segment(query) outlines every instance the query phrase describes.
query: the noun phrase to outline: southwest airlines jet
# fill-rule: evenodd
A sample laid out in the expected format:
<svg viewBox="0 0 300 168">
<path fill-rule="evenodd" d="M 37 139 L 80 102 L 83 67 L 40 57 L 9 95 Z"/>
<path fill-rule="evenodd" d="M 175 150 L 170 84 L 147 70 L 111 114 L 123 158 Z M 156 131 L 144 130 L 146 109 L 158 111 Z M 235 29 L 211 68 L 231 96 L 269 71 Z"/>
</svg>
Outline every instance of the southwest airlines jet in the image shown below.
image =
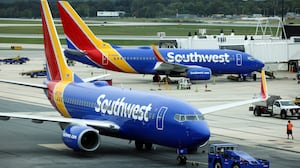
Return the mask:
<svg viewBox="0 0 300 168">
<path fill-rule="evenodd" d="M 249 74 L 254 71 L 260 71 L 265 65 L 260 61 L 245 53 L 232 50 L 212 50 L 163 48 L 150 47 L 130 48 L 124 48 L 111 45 L 97 38 L 67 1 L 63 1 L 58 2 L 58 7 L 65 35 L 66 35 L 68 47 L 64 52 L 65 56 L 71 59 L 97 67 L 115 71 L 130 73 L 150 74 L 157 75 L 165 75 L 173 77 L 186 77 L 192 80 L 209 80 L 212 74 L 235 74 L 242 75 Z"/>
<path fill-rule="evenodd" d="M 53 20 L 50 9 L 46 0 L 41 0 L 41 11 L 44 39 L 44 47 L 48 70 L 47 79 L 42 85 L 3 80 L 1 82 L 11 83 L 44 89 L 47 97 L 51 103 L 61 115 L 57 117 L 44 116 L 31 114 L 7 113 L 0 113 L 0 120 L 7 120 L 14 118 L 30 119 L 40 123 L 45 121 L 56 122 L 60 124 L 63 128 L 62 139 L 65 145 L 76 151 L 87 151 L 91 152 L 97 150 L 100 145 L 100 136 L 109 136 L 131 140 L 134 140 L 136 149 L 140 150 L 144 148 L 151 150 L 153 144 L 176 148 L 178 152 L 178 163 L 185 163 L 186 159 L 185 152 L 189 149 L 196 149 L 200 146 L 204 145 L 210 138 L 210 131 L 206 122 L 203 117 L 204 114 L 254 102 L 263 100 L 267 97 L 266 88 L 266 84 L 264 76 L 261 85 L 261 96 L 254 99 L 247 100 L 206 108 L 200 110 L 184 102 L 177 99 L 161 95 L 110 86 L 104 82 L 85 82 L 80 78 L 67 66 Z"/>
</svg>

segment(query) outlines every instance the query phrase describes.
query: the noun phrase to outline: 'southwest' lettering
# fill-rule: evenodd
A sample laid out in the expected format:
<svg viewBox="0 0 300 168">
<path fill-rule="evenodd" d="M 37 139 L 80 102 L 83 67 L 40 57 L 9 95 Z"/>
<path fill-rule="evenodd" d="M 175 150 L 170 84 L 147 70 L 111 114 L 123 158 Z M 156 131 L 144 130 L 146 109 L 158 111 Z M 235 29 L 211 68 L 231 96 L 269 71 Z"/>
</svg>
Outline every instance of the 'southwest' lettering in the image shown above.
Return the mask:
<svg viewBox="0 0 300 168">
<path fill-rule="evenodd" d="M 176 54 L 173 52 L 167 52 L 168 62 L 174 63 L 189 62 L 206 62 L 223 63 L 228 63 L 230 62 L 229 57 L 230 56 L 226 53 L 222 54 L 198 54 L 197 52 L 193 52 L 185 54 Z"/>
<path fill-rule="evenodd" d="M 119 98 L 115 100 L 113 100 L 107 99 L 105 94 L 101 94 L 97 99 L 95 110 L 96 112 L 100 112 L 104 114 L 112 115 L 117 116 L 128 118 L 133 118 L 131 119 L 148 122 L 149 118 L 148 113 L 150 112 L 152 108 L 152 104 L 144 105 L 134 104 L 125 102 L 126 97 Z"/>
</svg>

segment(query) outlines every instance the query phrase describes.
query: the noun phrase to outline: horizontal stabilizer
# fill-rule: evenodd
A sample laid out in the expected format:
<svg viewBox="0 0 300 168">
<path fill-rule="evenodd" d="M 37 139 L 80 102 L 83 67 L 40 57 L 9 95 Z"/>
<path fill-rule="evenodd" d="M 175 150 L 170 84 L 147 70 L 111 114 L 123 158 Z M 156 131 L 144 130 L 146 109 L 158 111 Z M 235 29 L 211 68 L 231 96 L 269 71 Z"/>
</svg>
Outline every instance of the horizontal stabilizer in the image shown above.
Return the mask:
<svg viewBox="0 0 300 168">
<path fill-rule="evenodd" d="M 98 80 L 105 80 L 110 79 L 111 74 L 104 74 L 106 75 L 102 75 L 88 78 L 82 79 L 83 81 L 87 83 L 88 82 L 92 82 Z"/>
<path fill-rule="evenodd" d="M 25 86 L 37 88 L 44 89 L 48 89 L 48 87 L 46 85 L 42 84 L 36 84 L 23 82 L 15 81 L 6 80 L 0 79 L 0 82 L 12 84 Z"/>
<path fill-rule="evenodd" d="M 82 51 L 74 49 L 67 48 L 66 50 L 65 48 L 65 52 L 66 52 L 73 55 L 78 56 L 84 56 L 87 54 L 83 51 Z"/>
</svg>

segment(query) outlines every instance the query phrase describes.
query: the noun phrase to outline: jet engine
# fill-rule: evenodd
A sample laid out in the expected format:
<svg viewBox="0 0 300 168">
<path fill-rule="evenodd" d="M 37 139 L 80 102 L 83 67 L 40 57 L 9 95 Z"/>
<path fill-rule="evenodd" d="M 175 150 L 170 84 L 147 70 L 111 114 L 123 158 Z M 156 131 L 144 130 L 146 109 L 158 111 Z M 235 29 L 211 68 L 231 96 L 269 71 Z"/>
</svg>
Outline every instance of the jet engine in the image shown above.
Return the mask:
<svg viewBox="0 0 300 168">
<path fill-rule="evenodd" d="M 99 147 L 101 142 L 100 138 L 99 131 L 93 128 L 88 126 L 76 125 L 71 125 L 64 129 L 62 136 L 63 142 L 70 148 L 71 148 L 76 151 L 80 151 L 80 150 L 89 152 L 97 150 Z"/>
<path fill-rule="evenodd" d="M 196 68 L 191 68 L 187 69 L 186 76 L 188 78 L 190 78 L 190 80 L 209 80 L 211 76 L 211 70 L 209 68 L 201 67 L 194 67 Z"/>
</svg>

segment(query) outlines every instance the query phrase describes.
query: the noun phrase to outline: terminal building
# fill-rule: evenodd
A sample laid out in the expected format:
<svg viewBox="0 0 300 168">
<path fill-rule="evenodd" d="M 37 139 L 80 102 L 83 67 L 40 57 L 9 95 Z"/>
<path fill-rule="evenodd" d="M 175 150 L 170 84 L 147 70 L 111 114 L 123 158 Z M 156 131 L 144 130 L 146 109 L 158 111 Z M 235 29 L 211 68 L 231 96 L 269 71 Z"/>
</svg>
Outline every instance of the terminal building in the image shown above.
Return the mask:
<svg viewBox="0 0 300 168">
<path fill-rule="evenodd" d="M 122 17 L 126 14 L 125 13 L 124 11 L 97 11 L 97 17 Z"/>
<path fill-rule="evenodd" d="M 159 45 L 161 47 L 189 48 L 206 49 L 230 49 L 237 50 L 248 53 L 258 59 L 262 60 L 265 64 L 265 71 L 271 71 L 286 70 L 295 72 L 299 70 L 300 62 L 300 36 L 291 36 L 287 37 L 287 34 L 284 29 L 283 25 L 279 25 L 278 29 L 275 36 L 273 34 L 267 35 L 267 31 L 268 27 L 264 26 L 262 21 L 265 21 L 266 24 L 268 20 L 259 20 L 261 21 L 257 24 L 256 33 L 252 35 L 235 35 L 233 30 L 230 35 L 226 35 L 222 32 L 218 35 L 205 35 L 206 32 L 205 29 L 200 29 L 199 32 L 202 35 L 196 35 L 169 41 L 167 40 L 162 40 Z M 260 28 L 262 31 L 262 35 L 257 35 Z"/>
</svg>

